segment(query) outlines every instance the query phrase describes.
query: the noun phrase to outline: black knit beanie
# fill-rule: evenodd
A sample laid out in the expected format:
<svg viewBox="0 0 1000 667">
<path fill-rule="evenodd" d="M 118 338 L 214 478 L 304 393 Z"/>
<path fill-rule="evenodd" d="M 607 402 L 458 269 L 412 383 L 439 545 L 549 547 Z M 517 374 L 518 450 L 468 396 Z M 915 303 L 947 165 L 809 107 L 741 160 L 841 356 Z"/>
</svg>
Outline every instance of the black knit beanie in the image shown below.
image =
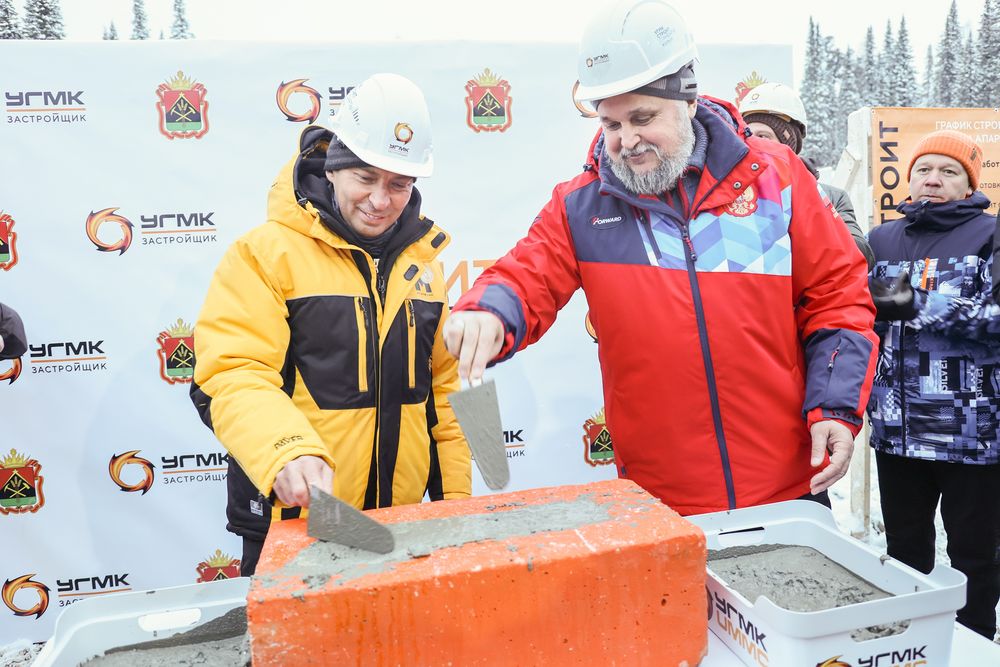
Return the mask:
<svg viewBox="0 0 1000 667">
<path fill-rule="evenodd" d="M 652 96 L 667 99 L 686 101 L 692 101 L 697 99 L 697 80 L 694 70 L 694 64 L 692 60 L 675 73 L 662 77 L 631 91 L 632 93 Z M 592 104 L 596 110 L 602 100 L 594 100 Z"/>
<path fill-rule="evenodd" d="M 797 124 L 787 121 L 773 114 L 758 112 L 746 114 L 743 120 L 748 124 L 754 122 L 758 122 L 766 125 L 772 129 L 780 142 L 792 148 L 797 155 L 801 150 L 803 141 L 803 134 L 800 128 Z"/>
<path fill-rule="evenodd" d="M 350 168 L 361 168 L 371 166 L 362 160 L 354 153 L 334 134 L 332 137 L 327 150 L 324 166 L 325 171 L 333 171 Z"/>
</svg>

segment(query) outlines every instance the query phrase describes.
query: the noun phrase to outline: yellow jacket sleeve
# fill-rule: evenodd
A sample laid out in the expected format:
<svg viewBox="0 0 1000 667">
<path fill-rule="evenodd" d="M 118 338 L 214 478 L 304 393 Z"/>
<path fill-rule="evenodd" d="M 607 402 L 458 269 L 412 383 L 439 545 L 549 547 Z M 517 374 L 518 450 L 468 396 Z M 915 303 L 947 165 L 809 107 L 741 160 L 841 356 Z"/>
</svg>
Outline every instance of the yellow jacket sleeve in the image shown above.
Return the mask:
<svg viewBox="0 0 1000 667">
<path fill-rule="evenodd" d="M 284 287 L 273 269 L 267 266 L 260 253 L 246 237 L 237 242 L 227 251 L 215 273 L 195 329 L 195 382 L 210 399 L 211 425 L 220 441 L 263 494 L 270 495 L 276 476 L 289 461 L 304 455 L 319 456 L 335 469 L 335 463 L 325 445 L 308 420 L 282 388 L 285 383 L 282 375 L 290 339 Z"/>
<path fill-rule="evenodd" d="M 438 424 L 431 430 L 437 446 L 442 480 L 442 490 L 445 499 L 468 497 L 471 493 L 471 455 L 468 445 L 446 396 L 460 389 L 460 380 L 458 374 L 458 362 L 446 349 L 443 338 L 443 326 L 449 312 L 446 304 L 435 335 L 431 361 L 433 374 L 432 388 Z"/>
</svg>

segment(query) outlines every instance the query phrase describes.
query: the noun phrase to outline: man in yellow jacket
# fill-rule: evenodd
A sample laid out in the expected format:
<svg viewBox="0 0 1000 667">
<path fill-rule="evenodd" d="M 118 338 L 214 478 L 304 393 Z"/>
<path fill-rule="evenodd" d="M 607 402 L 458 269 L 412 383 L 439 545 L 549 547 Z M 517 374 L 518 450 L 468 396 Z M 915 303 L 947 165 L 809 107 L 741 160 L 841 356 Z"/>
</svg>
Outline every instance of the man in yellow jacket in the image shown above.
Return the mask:
<svg viewBox="0 0 1000 667">
<path fill-rule="evenodd" d="M 445 396 L 459 388 L 456 360 L 444 349 L 441 326 L 448 313 L 446 286 L 437 257 L 450 238 L 420 212 L 421 198 L 414 179 L 431 175 L 433 164 L 429 113 L 422 93 L 412 82 L 395 74 L 376 74 L 350 93 L 332 122 L 332 132 L 316 125 L 303 130 L 297 156 L 283 168 L 269 194 L 267 221 L 235 242 L 218 265 L 195 329 L 196 368 L 191 396 L 203 419 L 229 452 L 227 529 L 243 537 L 242 574 L 253 574 L 270 522 L 297 517 L 308 504 L 310 484 L 326 489 L 362 510 L 418 502 L 426 495 L 435 500 L 471 495 L 470 451 Z"/>
</svg>

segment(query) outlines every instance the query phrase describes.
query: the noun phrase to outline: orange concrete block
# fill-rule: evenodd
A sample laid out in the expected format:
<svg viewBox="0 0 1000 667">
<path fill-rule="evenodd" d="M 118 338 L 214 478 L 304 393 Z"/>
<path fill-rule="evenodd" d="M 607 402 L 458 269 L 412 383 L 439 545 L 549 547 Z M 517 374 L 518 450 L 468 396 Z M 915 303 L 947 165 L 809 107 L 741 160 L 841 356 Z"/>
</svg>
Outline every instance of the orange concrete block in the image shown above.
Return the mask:
<svg viewBox="0 0 1000 667">
<path fill-rule="evenodd" d="M 559 487 L 370 511 L 370 516 L 392 526 L 396 549 L 386 556 L 308 538 L 304 519 L 272 525 L 248 598 L 248 623 L 254 665 L 659 665 L 697 665 L 707 651 L 706 552 L 703 532 L 626 479 L 583 485 Z"/>
</svg>

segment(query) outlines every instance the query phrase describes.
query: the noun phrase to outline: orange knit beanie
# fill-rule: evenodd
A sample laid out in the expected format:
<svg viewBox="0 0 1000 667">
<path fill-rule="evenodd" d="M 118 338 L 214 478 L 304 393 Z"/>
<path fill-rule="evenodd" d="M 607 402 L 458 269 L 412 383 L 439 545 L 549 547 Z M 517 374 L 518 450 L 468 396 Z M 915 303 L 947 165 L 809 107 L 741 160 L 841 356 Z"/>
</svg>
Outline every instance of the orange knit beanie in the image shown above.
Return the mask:
<svg viewBox="0 0 1000 667">
<path fill-rule="evenodd" d="M 952 130 L 942 130 L 925 135 L 917 144 L 911 157 L 907 171 L 907 176 L 911 172 L 915 162 L 921 155 L 932 154 L 943 155 L 952 158 L 960 163 L 968 176 L 970 187 L 974 190 L 978 189 L 983 155 L 982 150 L 968 135 Z"/>
</svg>

